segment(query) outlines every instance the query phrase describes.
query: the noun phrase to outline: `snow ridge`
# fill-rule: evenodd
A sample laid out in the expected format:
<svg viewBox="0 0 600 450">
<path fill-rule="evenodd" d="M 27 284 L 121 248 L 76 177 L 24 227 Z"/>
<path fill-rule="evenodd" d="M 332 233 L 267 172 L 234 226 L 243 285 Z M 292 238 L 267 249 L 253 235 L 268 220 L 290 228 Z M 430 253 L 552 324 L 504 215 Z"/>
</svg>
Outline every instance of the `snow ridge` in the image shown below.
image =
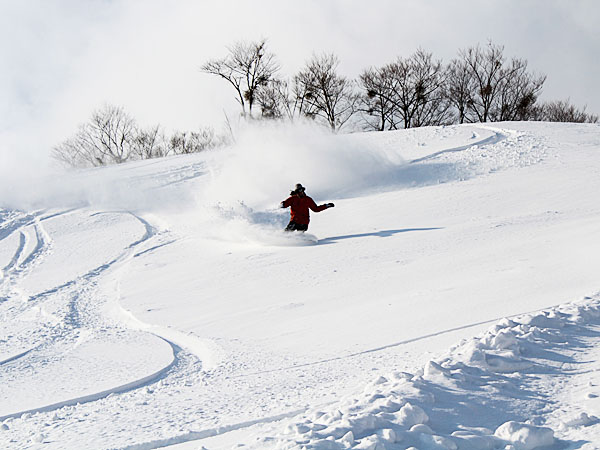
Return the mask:
<svg viewBox="0 0 600 450">
<path fill-rule="evenodd" d="M 535 394 L 538 378 L 558 376 L 563 365 L 573 359 L 568 353 L 583 346 L 582 338 L 600 325 L 600 294 L 576 302 L 510 319 L 503 319 L 482 335 L 462 342 L 441 358 L 429 361 L 424 368 L 413 374 L 401 372 L 379 377 L 366 387 L 361 395 L 347 398 L 326 410 L 313 410 L 288 422 L 281 437 L 264 437 L 253 448 L 299 449 L 404 449 L 408 448 L 445 449 L 495 449 L 531 450 L 558 443 L 553 430 L 543 424 L 542 414 L 552 409 L 552 400 Z M 579 426 L 594 423 L 599 419 L 585 415 L 586 421 L 566 422 L 566 426 Z"/>
</svg>

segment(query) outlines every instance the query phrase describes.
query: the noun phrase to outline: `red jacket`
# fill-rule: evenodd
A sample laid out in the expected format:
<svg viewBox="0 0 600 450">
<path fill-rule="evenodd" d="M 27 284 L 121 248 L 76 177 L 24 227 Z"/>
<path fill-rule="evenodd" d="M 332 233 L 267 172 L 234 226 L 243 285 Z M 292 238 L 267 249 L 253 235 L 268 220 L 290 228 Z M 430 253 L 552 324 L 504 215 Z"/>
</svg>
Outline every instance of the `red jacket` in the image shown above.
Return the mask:
<svg viewBox="0 0 600 450">
<path fill-rule="evenodd" d="M 291 207 L 291 221 L 300 224 L 308 225 L 310 220 L 309 215 L 309 208 L 316 213 L 327 209 L 327 205 L 323 205 L 317 206 L 313 199 L 308 196 L 301 197 L 296 195 L 292 195 L 280 204 L 285 208 Z"/>
</svg>

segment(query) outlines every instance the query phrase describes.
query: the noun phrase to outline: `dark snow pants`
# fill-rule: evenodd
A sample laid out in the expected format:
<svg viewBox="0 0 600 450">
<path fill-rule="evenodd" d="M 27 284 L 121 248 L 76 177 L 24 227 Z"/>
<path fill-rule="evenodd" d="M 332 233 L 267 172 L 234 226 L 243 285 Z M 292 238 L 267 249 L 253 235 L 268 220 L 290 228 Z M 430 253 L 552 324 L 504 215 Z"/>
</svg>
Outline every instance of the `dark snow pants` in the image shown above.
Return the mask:
<svg viewBox="0 0 600 450">
<path fill-rule="evenodd" d="M 293 221 L 290 221 L 286 228 L 285 227 L 285 231 L 300 231 L 305 232 L 308 228 L 308 224 L 300 224 Z"/>
</svg>

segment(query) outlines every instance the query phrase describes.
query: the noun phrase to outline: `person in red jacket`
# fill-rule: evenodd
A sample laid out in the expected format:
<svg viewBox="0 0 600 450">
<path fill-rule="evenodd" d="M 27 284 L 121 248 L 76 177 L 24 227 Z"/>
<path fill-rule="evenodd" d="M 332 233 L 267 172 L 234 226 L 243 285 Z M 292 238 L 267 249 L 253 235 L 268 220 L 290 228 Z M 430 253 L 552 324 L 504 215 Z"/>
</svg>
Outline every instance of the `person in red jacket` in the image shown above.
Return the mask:
<svg viewBox="0 0 600 450">
<path fill-rule="evenodd" d="M 335 206 L 333 203 L 329 203 L 317 206 L 313 199 L 305 194 L 305 188 L 300 184 L 296 184 L 295 189 L 290 193 L 290 197 L 283 201 L 280 205 L 281 208 L 286 208 L 291 207 L 291 219 L 284 231 L 307 231 L 310 219 L 309 214 L 309 209 L 315 212 L 319 212 Z"/>
</svg>

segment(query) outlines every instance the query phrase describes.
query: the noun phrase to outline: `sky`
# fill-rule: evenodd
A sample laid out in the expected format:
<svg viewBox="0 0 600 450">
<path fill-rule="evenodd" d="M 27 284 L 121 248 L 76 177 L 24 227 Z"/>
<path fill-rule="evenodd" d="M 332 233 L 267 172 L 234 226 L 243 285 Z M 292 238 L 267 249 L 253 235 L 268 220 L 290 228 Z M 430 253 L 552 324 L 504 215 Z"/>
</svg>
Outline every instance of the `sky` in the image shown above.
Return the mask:
<svg viewBox="0 0 600 450">
<path fill-rule="evenodd" d="M 234 120 L 240 112 L 232 90 L 226 82 L 199 70 L 204 62 L 227 55 L 227 47 L 239 41 L 251 41 L 266 38 L 271 51 L 277 56 L 283 76 L 292 77 L 314 53 L 335 53 L 340 60 L 339 73 L 354 79 L 366 68 L 386 64 L 399 56 L 406 57 L 420 47 L 446 62 L 457 55 L 458 50 L 490 41 L 505 46 L 505 56 L 526 58 L 532 71 L 547 74 L 542 100 L 567 99 L 579 106 L 587 105 L 587 112 L 600 113 L 600 26 L 600 3 L 595 0 L 469 0 L 463 1 L 427 0 L 305 0 L 301 1 L 267 0 L 242 1 L 212 0 L 0 0 L 0 175 L 21 166 L 46 163 L 51 147 L 74 134 L 79 124 L 88 120 L 92 111 L 107 103 L 123 106 L 142 125 L 160 124 L 169 130 L 188 130 L 211 125 L 219 131 L 227 117 Z"/>
</svg>

